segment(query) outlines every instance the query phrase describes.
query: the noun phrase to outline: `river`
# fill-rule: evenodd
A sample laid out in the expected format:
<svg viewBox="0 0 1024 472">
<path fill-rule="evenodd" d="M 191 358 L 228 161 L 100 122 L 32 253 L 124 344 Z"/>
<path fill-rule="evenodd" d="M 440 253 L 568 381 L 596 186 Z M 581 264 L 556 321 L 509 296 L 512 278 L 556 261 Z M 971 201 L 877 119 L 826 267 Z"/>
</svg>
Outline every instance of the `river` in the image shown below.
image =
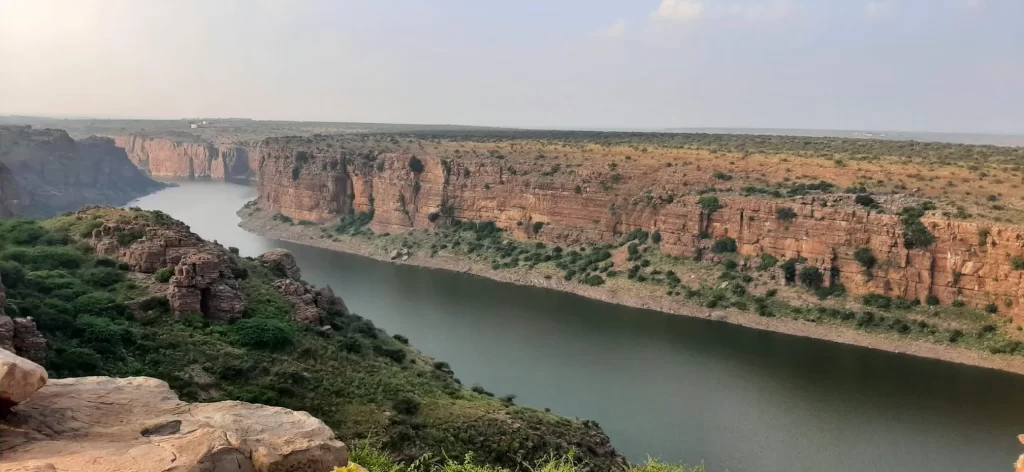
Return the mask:
<svg viewBox="0 0 1024 472">
<path fill-rule="evenodd" d="M 146 209 L 159 209 L 189 224 L 197 234 L 240 249 L 242 255 L 254 256 L 277 246 L 293 252 L 307 281 L 319 285 L 329 284 L 350 308 L 390 332 L 408 335 L 413 345 L 436 359 L 448 361 L 465 385 L 479 384 L 499 395 L 517 394 L 517 403 L 600 422 L 619 451 L 635 462 L 651 457 L 676 462 L 707 464 L 709 472 L 1009 471 L 1023 447 L 1015 439 L 1024 429 L 1024 376 L 756 330 L 723 323 L 607 304 L 567 293 L 505 284 L 469 275 L 391 263 L 268 239 L 239 229 L 235 211 L 256 195 L 255 187 L 219 182 L 179 182 L 180 186 L 159 191 L 131 203 Z"/>
</svg>

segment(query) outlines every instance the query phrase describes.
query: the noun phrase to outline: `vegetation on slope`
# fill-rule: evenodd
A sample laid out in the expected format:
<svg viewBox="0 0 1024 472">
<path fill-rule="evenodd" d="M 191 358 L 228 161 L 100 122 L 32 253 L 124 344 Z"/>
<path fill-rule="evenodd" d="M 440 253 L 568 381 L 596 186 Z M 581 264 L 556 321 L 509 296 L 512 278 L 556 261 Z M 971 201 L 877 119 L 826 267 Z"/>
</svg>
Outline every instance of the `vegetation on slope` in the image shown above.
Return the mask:
<svg viewBox="0 0 1024 472">
<path fill-rule="evenodd" d="M 170 313 L 166 296 L 148 291 L 158 275 L 130 272 L 127 265 L 95 256 L 84 241 L 104 220 L 141 221 L 154 225 L 166 223 L 167 215 L 157 212 L 98 209 L 44 221 L 12 220 L 0 222 L 0 275 L 7 288 L 9 315 L 34 317 L 49 344 L 47 368 L 54 377 L 95 375 L 155 377 L 166 381 L 187 401 L 242 400 L 307 411 L 326 422 L 347 442 L 373 436 L 398 461 L 411 461 L 428 454 L 434 457 L 461 457 L 471 453 L 482 464 L 512 467 L 576 450 L 580 459 L 603 471 L 623 465 L 596 423 L 576 421 L 512 404 L 511 399 L 497 399 L 481 389 L 473 391 L 462 388 L 445 363 L 428 359 L 406 345 L 405 337 L 387 335 L 365 318 L 336 310 L 327 314 L 331 330 L 319 330 L 292 320 L 290 303 L 270 287 L 281 276 L 249 259 L 232 255 L 231 269 L 240 282 L 249 302 L 242 319 L 230 325 L 211 323 L 198 313 L 177 318 Z"/>
<path fill-rule="evenodd" d="M 541 277 L 584 286 L 598 286 L 647 300 L 742 312 L 768 318 L 777 317 L 807 321 L 821 325 L 866 332 L 899 340 L 913 340 L 1002 354 L 1024 356 L 1021 328 L 1012 327 L 1012 318 L 991 316 L 1010 307 L 992 304 L 983 311 L 969 308 L 959 301 L 943 308 L 933 296 L 926 303 L 877 295 L 850 297 L 840 283 L 824 283 L 834 275 L 806 265 L 803 259 L 780 260 L 765 253 L 756 258 L 745 258 L 736 253 L 736 242 L 729 237 L 710 241 L 710 248 L 691 259 L 676 257 L 663 253 L 654 235 L 640 229 L 624 235 L 617 244 L 576 244 L 566 247 L 513 238 L 490 222 L 456 222 L 453 226 L 441 227 L 432 232 L 414 231 L 399 235 L 375 235 L 363 226 L 341 225 L 330 227 L 293 224 L 293 229 L 308 226 L 306 235 L 340 242 L 353 241 L 377 246 L 384 255 L 396 249 L 428 257 L 452 257 L 473 262 L 491 270 Z M 863 247 L 857 259 L 864 268 L 877 263 L 871 251 Z M 781 270 L 786 284 L 782 287 L 774 278 L 772 270 Z M 705 263 L 710 259 L 722 259 L 716 264 Z"/>
<path fill-rule="evenodd" d="M 364 443 L 350 452 L 350 461 L 365 468 L 369 472 L 512 472 L 506 468 L 483 465 L 472 455 L 467 455 L 459 461 L 449 457 L 439 458 L 425 456 L 411 464 L 399 464 L 378 449 L 367 443 Z M 571 454 L 562 457 L 542 459 L 533 464 L 526 464 L 529 471 L 536 472 L 581 472 L 589 469 Z M 706 472 L 705 466 L 690 467 L 673 465 L 650 459 L 643 464 L 628 466 L 626 472 Z M 359 472 L 351 465 L 345 468 L 337 468 L 334 472 Z"/>
</svg>

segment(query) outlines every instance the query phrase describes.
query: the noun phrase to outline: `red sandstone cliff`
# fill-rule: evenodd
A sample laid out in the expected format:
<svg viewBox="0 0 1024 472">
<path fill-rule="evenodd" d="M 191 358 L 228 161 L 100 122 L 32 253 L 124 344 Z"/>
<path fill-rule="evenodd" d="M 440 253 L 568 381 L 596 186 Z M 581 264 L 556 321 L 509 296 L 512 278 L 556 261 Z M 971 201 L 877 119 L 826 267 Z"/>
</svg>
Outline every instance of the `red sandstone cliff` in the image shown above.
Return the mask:
<svg viewBox="0 0 1024 472">
<path fill-rule="evenodd" d="M 0 196 L 7 204 L 7 214 L 45 217 L 77 209 L 86 204 L 122 205 L 133 199 L 164 187 L 164 185 L 151 180 L 134 167 L 122 150 L 110 138 L 92 137 L 75 142 L 64 130 L 48 129 L 33 129 L 28 126 L 2 126 L 0 130 L 0 159 L 10 172 L 0 171 Z"/>
<path fill-rule="evenodd" d="M 709 215 L 685 187 L 705 183 L 712 177 L 690 172 L 687 181 L 674 180 L 660 167 L 637 165 L 637 170 L 619 177 L 624 183 L 618 187 L 607 183 L 611 172 L 597 165 L 580 164 L 567 171 L 540 158 L 509 160 L 495 153 L 471 155 L 434 148 L 425 142 L 401 143 L 387 138 L 368 136 L 328 143 L 312 138 L 273 138 L 262 144 L 258 206 L 298 220 L 330 222 L 347 213 L 373 212 L 372 229 L 379 233 L 432 228 L 446 217 L 477 221 L 493 221 L 519 238 L 534 238 L 555 243 L 614 242 L 634 229 L 661 231 L 663 251 L 673 255 L 690 257 L 716 237 L 736 238 L 741 256 L 768 254 L 780 259 L 803 258 L 829 275 L 824 283 L 842 283 L 854 295 L 873 293 L 924 301 L 931 294 L 947 305 L 959 299 L 974 307 L 1011 304 L 1015 313 L 1024 301 L 1024 271 L 1015 269 L 1010 258 L 1024 255 L 1024 228 L 927 216 L 922 220 L 937 239 L 929 248 L 909 250 L 904 246 L 904 230 L 899 217 L 854 205 L 851 195 L 827 195 L 780 199 L 720 196 L 722 208 Z M 855 249 L 869 246 L 879 261 L 869 274 L 853 257 Z M 791 207 L 798 216 L 789 222 L 775 217 L 779 207 Z"/>
<path fill-rule="evenodd" d="M 257 169 L 253 165 L 259 161 L 251 159 L 255 148 L 241 145 L 217 145 L 196 140 L 182 140 L 131 135 L 113 137 L 116 145 L 124 149 L 133 163 L 140 169 L 154 177 L 223 180 L 247 180 L 255 178 Z"/>
</svg>

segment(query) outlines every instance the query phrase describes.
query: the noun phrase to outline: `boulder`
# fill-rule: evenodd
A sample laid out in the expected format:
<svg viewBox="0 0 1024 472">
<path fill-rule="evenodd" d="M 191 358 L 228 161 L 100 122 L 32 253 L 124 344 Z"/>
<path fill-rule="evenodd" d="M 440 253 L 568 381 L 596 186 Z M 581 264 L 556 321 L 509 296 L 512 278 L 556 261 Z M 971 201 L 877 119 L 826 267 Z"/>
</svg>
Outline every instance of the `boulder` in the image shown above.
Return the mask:
<svg viewBox="0 0 1024 472">
<path fill-rule="evenodd" d="M 58 472 L 94 472 L 107 471 L 136 472 L 163 471 L 253 472 L 327 471 L 348 465 L 347 448 L 323 422 L 306 413 L 275 407 L 231 401 L 206 404 L 182 403 L 164 381 L 142 377 L 130 378 L 87 377 L 52 381 L 26 402 L 18 405 L 0 428 L 5 472 L 22 472 L 42 470 Z"/>
<path fill-rule="evenodd" d="M 5 410 L 24 401 L 45 385 L 48 379 L 47 373 L 43 367 L 31 361 L 4 349 L 0 349 L 0 410 Z"/>
<path fill-rule="evenodd" d="M 259 256 L 257 260 L 262 264 L 273 270 L 280 270 L 285 276 L 298 281 L 301 277 L 301 272 L 293 256 L 289 251 L 282 249 L 275 249 L 266 252 Z"/>
</svg>

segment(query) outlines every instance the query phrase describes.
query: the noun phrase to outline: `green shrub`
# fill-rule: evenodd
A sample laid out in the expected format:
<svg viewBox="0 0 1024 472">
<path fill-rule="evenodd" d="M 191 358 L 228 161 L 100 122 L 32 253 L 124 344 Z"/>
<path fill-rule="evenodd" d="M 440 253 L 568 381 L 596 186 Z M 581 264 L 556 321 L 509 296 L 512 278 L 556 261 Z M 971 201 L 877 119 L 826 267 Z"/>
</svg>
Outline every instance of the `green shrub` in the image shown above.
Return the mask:
<svg viewBox="0 0 1024 472">
<path fill-rule="evenodd" d="M 824 279 L 823 273 L 816 267 L 810 266 L 806 266 L 801 269 L 799 274 L 801 282 L 803 285 L 811 289 L 817 289 L 822 286 Z"/>
<path fill-rule="evenodd" d="M 715 253 L 732 253 L 736 252 L 737 248 L 737 244 L 735 239 L 727 237 L 716 239 L 713 245 L 712 251 Z"/>
<path fill-rule="evenodd" d="M 1014 270 L 1024 270 L 1024 256 L 1015 256 L 1011 258 L 1011 265 Z"/>
<path fill-rule="evenodd" d="M 698 201 L 698 205 L 706 212 L 710 215 L 712 213 L 722 208 L 721 204 L 719 200 L 716 196 L 701 196 Z"/>
<path fill-rule="evenodd" d="M 173 275 L 173 271 L 168 268 L 162 268 L 157 271 L 154 275 L 155 280 L 160 283 L 168 283 Z"/>
<path fill-rule="evenodd" d="M 862 304 L 866 306 L 882 309 L 887 309 L 891 307 L 892 301 L 890 298 L 879 294 L 870 294 L 862 297 Z"/>
<path fill-rule="evenodd" d="M 778 259 L 771 255 L 763 252 L 760 256 L 761 261 L 760 270 L 767 270 L 772 268 L 778 263 Z"/>
<path fill-rule="evenodd" d="M 267 350 L 276 350 L 291 346 L 293 342 L 294 330 L 289 324 L 278 320 L 263 318 L 243 319 L 229 327 L 234 343 L 241 346 Z"/>
<path fill-rule="evenodd" d="M 57 270 L 64 269 L 76 269 L 82 266 L 86 260 L 85 255 L 75 249 L 68 247 L 34 247 L 30 248 L 20 247 L 13 247 L 0 252 L 0 260 L 8 260 L 39 269 Z"/>
<path fill-rule="evenodd" d="M 935 295 L 929 295 L 926 300 L 927 305 L 932 306 L 936 306 L 940 304 L 940 302 L 939 298 Z"/>
<path fill-rule="evenodd" d="M 870 195 L 864 194 L 860 194 L 855 196 L 854 200 L 856 204 L 868 207 L 874 206 L 876 203 L 875 199 Z"/>
<path fill-rule="evenodd" d="M 998 313 L 999 310 L 998 306 L 994 303 L 988 303 L 990 304 L 986 305 L 985 310 L 987 313 L 994 314 Z"/>
<path fill-rule="evenodd" d="M 397 347 L 391 347 L 378 344 L 373 347 L 374 353 L 381 356 L 392 360 L 397 363 L 401 363 L 406 359 L 407 355 L 406 351 L 404 349 Z"/>
<path fill-rule="evenodd" d="M 121 316 L 124 312 L 124 306 L 115 299 L 112 295 L 101 292 L 91 292 L 76 298 L 72 305 L 75 311 L 78 316 L 99 316 L 110 317 Z"/>
<path fill-rule="evenodd" d="M 15 245 L 30 245 L 37 242 L 47 234 L 47 230 L 43 228 L 35 221 L 27 219 L 17 218 L 0 222 L 0 239 L 4 244 Z"/>
<path fill-rule="evenodd" d="M 539 222 L 534 222 L 532 226 L 533 233 L 536 234 L 540 232 L 545 225 L 545 222 L 541 222 L 537 221 Z"/>
<path fill-rule="evenodd" d="M 854 258 L 866 271 L 870 271 L 876 265 L 877 261 L 875 256 L 869 247 L 862 247 L 855 250 L 854 254 Z"/>
<path fill-rule="evenodd" d="M 776 217 L 779 221 L 788 222 L 793 221 L 797 217 L 797 213 L 793 209 L 789 207 L 778 207 L 776 210 Z"/>
<path fill-rule="evenodd" d="M 104 267 L 99 267 L 84 270 L 80 272 L 80 277 L 90 284 L 103 288 L 110 287 L 124 280 L 124 273 L 116 269 Z"/>
<path fill-rule="evenodd" d="M 654 231 L 651 235 L 651 242 L 654 244 L 660 244 L 662 240 L 662 236 L 660 232 L 661 231 Z"/>
<path fill-rule="evenodd" d="M 139 228 L 136 228 L 124 231 L 117 234 L 116 238 L 119 245 L 122 246 L 128 246 L 137 240 L 142 239 L 145 235 L 145 231 Z"/>
<path fill-rule="evenodd" d="M 406 336 L 399 334 L 395 334 L 391 337 L 400 343 L 404 345 L 409 345 L 409 340 Z"/>
<path fill-rule="evenodd" d="M 408 164 L 408 168 L 414 173 L 419 174 L 424 171 L 424 166 L 421 160 L 415 156 L 411 156 Z"/>
<path fill-rule="evenodd" d="M 598 275 L 591 275 L 584 280 L 584 284 L 591 286 L 597 286 L 601 285 L 605 283 L 605 279 Z"/>
<path fill-rule="evenodd" d="M 420 412 L 420 402 L 414 397 L 410 395 L 404 395 L 393 402 L 392 406 L 396 413 L 407 416 L 413 416 Z"/>
<path fill-rule="evenodd" d="M 931 246 L 935 241 L 935 237 L 921 221 L 920 219 L 924 214 L 927 208 L 933 208 L 933 205 L 923 204 L 921 206 L 904 208 L 902 212 L 901 220 L 904 230 L 904 245 L 906 249 L 925 248 Z"/>
</svg>

